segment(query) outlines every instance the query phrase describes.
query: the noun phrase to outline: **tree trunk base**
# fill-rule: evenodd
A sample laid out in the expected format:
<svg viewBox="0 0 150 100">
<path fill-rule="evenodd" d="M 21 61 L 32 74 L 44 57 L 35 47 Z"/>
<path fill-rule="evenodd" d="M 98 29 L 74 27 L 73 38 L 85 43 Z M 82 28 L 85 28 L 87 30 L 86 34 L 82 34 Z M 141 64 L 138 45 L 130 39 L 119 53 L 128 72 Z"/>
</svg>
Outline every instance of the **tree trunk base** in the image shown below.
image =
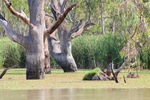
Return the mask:
<svg viewBox="0 0 150 100">
<path fill-rule="evenodd" d="M 38 71 L 32 70 L 34 71 L 30 70 L 28 71 L 26 71 L 26 78 L 27 80 L 34 79 L 43 79 L 44 77 L 44 71 L 40 70 Z M 37 73 L 38 72 L 40 73 Z"/>
<path fill-rule="evenodd" d="M 44 70 L 45 74 L 51 74 L 51 68 L 50 67 L 46 67 Z"/>
<path fill-rule="evenodd" d="M 74 72 L 78 71 L 77 70 L 71 69 L 64 69 L 62 68 L 65 73 Z"/>
</svg>

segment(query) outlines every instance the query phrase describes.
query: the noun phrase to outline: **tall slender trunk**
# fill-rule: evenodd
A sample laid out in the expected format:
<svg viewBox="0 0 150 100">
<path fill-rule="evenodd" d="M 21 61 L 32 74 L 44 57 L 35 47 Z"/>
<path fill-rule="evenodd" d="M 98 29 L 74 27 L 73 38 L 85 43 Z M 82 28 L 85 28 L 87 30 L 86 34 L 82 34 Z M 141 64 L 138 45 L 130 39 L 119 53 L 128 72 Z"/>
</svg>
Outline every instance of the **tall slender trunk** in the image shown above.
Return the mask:
<svg viewBox="0 0 150 100">
<path fill-rule="evenodd" d="M 114 36 L 116 29 L 115 25 L 116 27 L 116 23 L 114 19 L 112 26 L 112 32 Z"/>
<path fill-rule="evenodd" d="M 105 30 L 104 17 L 103 15 L 104 11 L 103 1 L 101 0 L 100 0 L 100 4 L 101 14 L 100 12 L 101 18 L 100 20 L 102 29 L 102 34 L 105 34 Z"/>
</svg>

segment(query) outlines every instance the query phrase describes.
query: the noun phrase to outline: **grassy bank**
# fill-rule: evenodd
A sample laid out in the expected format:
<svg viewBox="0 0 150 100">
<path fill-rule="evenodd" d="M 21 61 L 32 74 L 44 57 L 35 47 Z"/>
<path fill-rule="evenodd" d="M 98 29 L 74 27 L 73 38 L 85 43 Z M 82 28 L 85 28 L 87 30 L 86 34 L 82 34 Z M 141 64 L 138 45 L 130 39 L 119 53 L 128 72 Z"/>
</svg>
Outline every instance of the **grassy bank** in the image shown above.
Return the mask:
<svg viewBox="0 0 150 100">
<path fill-rule="evenodd" d="M 134 88 L 150 88 L 150 71 L 146 70 L 142 71 L 139 72 L 140 78 L 132 79 L 126 79 L 127 83 L 124 83 L 122 76 L 125 75 L 125 76 L 127 75 L 127 71 L 122 71 L 119 76 L 119 84 L 118 84 L 113 81 L 83 81 L 82 79 L 85 74 L 88 70 L 79 70 L 78 72 L 72 73 L 63 73 L 63 71 L 61 70 L 52 70 L 52 74 L 49 74 L 45 76 L 45 79 L 41 80 L 26 80 L 25 77 L 25 69 L 10 69 L 4 77 L 0 81 L 0 90 L 8 89 L 9 90 L 16 90 L 41 89 L 65 89 L 69 88 L 92 89 L 90 88 L 95 89 L 99 88 L 99 89 L 103 88 L 107 89 L 108 88 L 121 88 L 125 89 Z M 1 72 L 2 72 L 2 68 L 0 71 Z"/>
</svg>

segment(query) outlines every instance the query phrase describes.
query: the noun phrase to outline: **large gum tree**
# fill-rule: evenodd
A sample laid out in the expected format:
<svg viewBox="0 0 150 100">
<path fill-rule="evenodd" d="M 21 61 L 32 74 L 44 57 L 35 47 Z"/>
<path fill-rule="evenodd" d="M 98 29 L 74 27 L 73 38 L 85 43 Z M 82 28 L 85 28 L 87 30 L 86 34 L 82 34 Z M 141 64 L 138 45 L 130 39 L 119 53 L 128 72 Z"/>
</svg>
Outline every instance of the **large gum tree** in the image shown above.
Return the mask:
<svg viewBox="0 0 150 100">
<path fill-rule="evenodd" d="M 28 0 L 28 4 L 30 16 L 29 19 L 23 11 L 22 12 L 18 12 L 12 7 L 12 3 L 6 0 L 3 0 L 10 12 L 14 15 L 19 18 L 25 23 L 29 26 L 29 31 L 27 36 L 20 35 L 20 34 L 14 31 L 13 30 L 9 24 L 9 23 L 0 13 L 0 24 L 6 31 L 7 36 L 13 41 L 19 44 L 25 48 L 26 52 L 26 69 L 27 67 L 26 74 L 26 79 L 43 79 L 44 77 L 45 71 L 48 72 L 50 72 L 49 58 L 49 54 L 47 38 L 49 37 L 49 35 L 53 33 L 63 21 L 66 16 L 68 13 L 76 4 L 72 4 L 64 10 L 61 14 L 62 15 L 57 16 L 57 19 L 53 25 L 49 26 L 46 20 L 46 15 L 44 10 L 45 0 Z M 61 3 L 66 2 L 66 0 L 62 0 Z"/>
<path fill-rule="evenodd" d="M 52 56 L 56 61 L 61 68 L 62 68 L 64 72 L 75 72 L 77 70 L 77 66 L 72 54 L 72 49 L 71 40 L 80 35 L 92 25 L 94 25 L 90 20 L 86 21 L 83 20 L 77 21 L 77 17 L 76 19 L 75 14 L 73 14 L 70 12 L 69 22 L 67 19 L 64 19 L 64 20 L 60 26 L 58 27 L 57 32 L 52 32 L 54 33 L 50 35 L 48 39 L 49 41 L 50 52 Z M 51 5 L 52 3 L 51 10 L 56 21 L 57 21 L 59 17 L 66 9 L 66 4 L 67 0 L 51 0 Z M 67 23 L 72 22 L 72 27 L 70 28 L 69 24 Z"/>
</svg>

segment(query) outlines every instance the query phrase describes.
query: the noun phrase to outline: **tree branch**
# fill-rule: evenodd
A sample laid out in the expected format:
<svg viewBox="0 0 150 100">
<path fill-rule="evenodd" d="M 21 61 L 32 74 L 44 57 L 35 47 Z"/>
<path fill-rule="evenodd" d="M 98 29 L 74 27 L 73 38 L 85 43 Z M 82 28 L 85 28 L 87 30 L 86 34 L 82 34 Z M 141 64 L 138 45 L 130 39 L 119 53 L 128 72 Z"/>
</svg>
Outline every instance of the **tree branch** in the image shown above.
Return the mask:
<svg viewBox="0 0 150 100">
<path fill-rule="evenodd" d="M 80 21 L 78 24 L 74 25 L 72 29 L 70 30 L 70 34 L 72 34 L 76 32 L 81 28 L 83 28 L 82 23 L 83 25 L 83 19 L 81 20 Z"/>
<path fill-rule="evenodd" d="M 60 4 L 63 6 L 65 6 L 68 0 L 60 0 Z"/>
<path fill-rule="evenodd" d="M 29 27 L 33 28 L 34 26 L 34 25 L 30 23 L 29 19 L 23 11 L 21 9 L 21 13 L 18 12 L 13 8 L 11 3 L 7 0 L 3 0 L 10 12 L 14 15 L 19 18 L 25 23 L 28 25 L 29 25 Z"/>
<path fill-rule="evenodd" d="M 7 35 L 11 40 L 20 44 L 23 45 L 25 44 L 25 37 L 14 32 L 7 21 L 6 21 L 2 15 L 0 13 L 0 26 L 1 24 L 6 31 Z"/>
<path fill-rule="evenodd" d="M 80 26 L 82 25 L 80 20 L 80 23 L 72 29 L 70 33 L 71 33 L 71 37 L 72 39 L 76 37 L 81 35 L 81 34 L 91 26 L 96 25 L 94 23 L 90 22 L 86 22 L 84 26 Z"/>
<path fill-rule="evenodd" d="M 137 41 L 133 39 L 133 38 L 137 32 L 138 31 L 138 27 L 140 26 L 136 26 L 135 30 L 131 37 L 130 37 L 134 43 L 135 41 L 136 45 L 137 43 L 139 47 L 142 48 L 144 47 L 142 46 L 146 44 L 146 42 L 142 45 L 143 44 L 139 44 L 141 43 Z M 131 35 L 130 31 L 129 32 Z"/>
<path fill-rule="evenodd" d="M 116 75 L 115 76 L 114 69 L 114 65 L 112 61 L 112 63 L 111 70 L 115 81 L 116 83 L 120 83 L 119 82 Z"/>
<path fill-rule="evenodd" d="M 5 68 L 1 74 L 0 73 L 0 78 L 1 80 L 6 73 L 8 69 L 9 68 Z"/>
<path fill-rule="evenodd" d="M 125 60 L 121 66 L 116 70 L 115 75 L 118 76 L 119 72 L 124 68 L 127 62 L 127 60 Z"/>
<path fill-rule="evenodd" d="M 76 6 L 76 3 L 71 4 L 67 9 L 66 9 L 64 13 L 59 15 L 56 22 L 55 21 L 55 25 L 54 23 L 50 28 L 45 31 L 45 35 L 48 36 L 48 35 L 53 33 L 59 26 L 64 20 L 67 15 L 68 14 L 70 10 L 72 10 L 73 7 Z"/>
</svg>

